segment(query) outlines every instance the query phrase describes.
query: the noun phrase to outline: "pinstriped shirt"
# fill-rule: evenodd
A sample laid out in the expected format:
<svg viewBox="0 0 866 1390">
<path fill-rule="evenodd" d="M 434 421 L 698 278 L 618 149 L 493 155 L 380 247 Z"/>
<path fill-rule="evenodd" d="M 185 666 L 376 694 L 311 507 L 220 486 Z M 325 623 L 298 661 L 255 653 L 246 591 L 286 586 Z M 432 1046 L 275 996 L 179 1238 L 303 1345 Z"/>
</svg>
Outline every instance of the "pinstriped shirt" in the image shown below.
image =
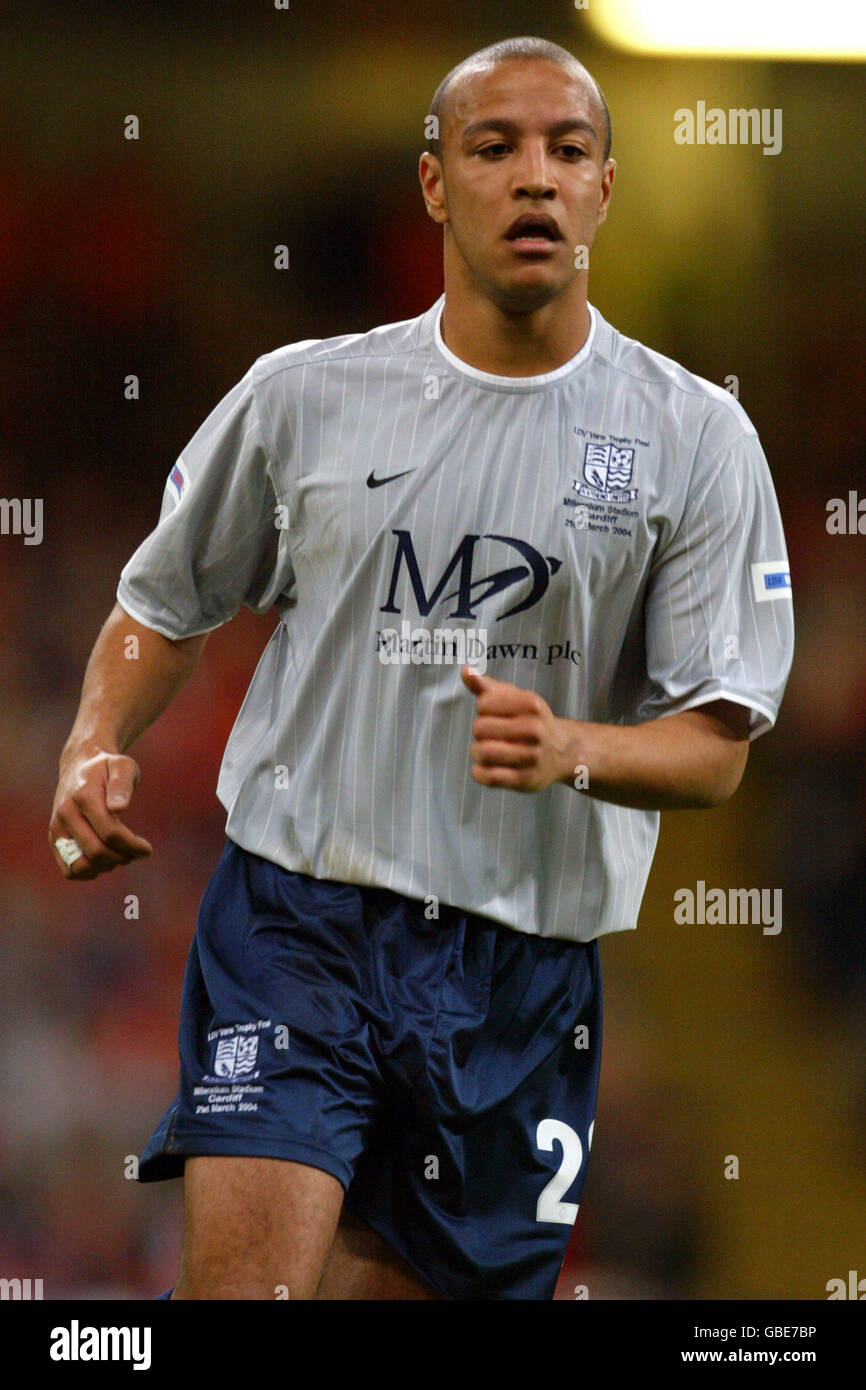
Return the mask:
<svg viewBox="0 0 866 1390">
<path fill-rule="evenodd" d="M 540 693 L 558 716 L 629 725 L 724 698 L 749 708 L 752 738 L 773 726 L 794 649 L 791 592 L 783 529 L 769 469 L 753 425 L 733 396 L 616 330 L 590 305 L 590 334 L 578 354 L 551 373 L 505 378 L 473 368 L 450 352 L 439 331 L 444 294 L 422 316 L 360 333 L 294 343 L 260 357 L 207 418 L 171 469 L 158 523 L 122 570 L 117 600 L 134 618 L 172 639 L 202 633 L 227 621 L 243 606 L 280 614 L 226 746 L 218 784 L 229 837 L 250 851 L 315 877 L 382 887 L 466 909 L 526 933 L 583 941 L 635 925 L 658 835 L 659 813 L 617 807 L 585 794 L 586 773 L 532 795 L 479 786 L 470 775 L 475 702 L 458 676 L 464 641 L 490 675 Z"/>
</svg>

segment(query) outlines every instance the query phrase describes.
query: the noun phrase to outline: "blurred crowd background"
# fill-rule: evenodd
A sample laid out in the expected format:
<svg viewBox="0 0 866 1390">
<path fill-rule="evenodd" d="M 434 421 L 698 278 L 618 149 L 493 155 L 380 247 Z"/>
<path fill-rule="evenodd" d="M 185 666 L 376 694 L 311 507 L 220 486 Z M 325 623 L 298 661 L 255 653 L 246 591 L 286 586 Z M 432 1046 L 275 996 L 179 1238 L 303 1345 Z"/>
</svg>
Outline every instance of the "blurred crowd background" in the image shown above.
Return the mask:
<svg viewBox="0 0 866 1390">
<path fill-rule="evenodd" d="M 600 1104 L 587 1185 L 558 1295 L 621 1298 L 824 1298 L 827 1281 L 863 1266 L 866 1150 L 866 536 L 827 533 L 827 501 L 866 489 L 864 327 L 862 67 L 853 65 L 650 59 L 619 53 L 595 40 L 583 14 L 564 3 L 353 4 L 108 6 L 81 2 L 1 8 L 6 52 L 0 109 L 0 494 L 45 499 L 42 545 L 0 537 L 0 1276 L 43 1278 L 46 1297 L 150 1297 L 174 1281 L 182 1211 L 180 1182 L 141 1186 L 125 1176 L 175 1090 L 179 986 L 199 899 L 222 848 L 224 814 L 213 792 L 223 746 L 273 619 L 242 615 L 210 639 L 200 668 L 172 710 L 132 748 L 143 772 L 129 823 L 155 844 L 154 859 L 86 885 L 63 882 L 46 845 L 58 756 L 74 716 L 84 666 L 127 557 L 156 521 L 164 479 L 190 435 L 257 356 L 285 342 L 359 330 L 421 313 L 441 291 L 441 231 L 426 217 L 415 173 L 430 96 L 444 73 L 473 49 L 530 31 L 569 46 L 599 79 L 611 108 L 618 171 L 610 217 L 594 250 L 589 297 L 613 324 L 722 386 L 733 376 L 770 461 L 789 538 L 799 646 L 778 728 L 754 745 L 744 787 L 722 811 L 667 814 L 638 929 L 604 941 L 606 1030 Z M 674 110 L 709 105 L 781 108 L 783 151 L 674 144 Z M 709 886 L 782 888 L 784 927 L 676 925 L 673 892 L 701 879 Z M 276 245 L 289 246 L 289 270 L 274 269 Z M 123 138 L 127 115 L 139 117 L 139 140 Z M 139 400 L 124 397 L 128 375 L 140 378 Z"/>
</svg>

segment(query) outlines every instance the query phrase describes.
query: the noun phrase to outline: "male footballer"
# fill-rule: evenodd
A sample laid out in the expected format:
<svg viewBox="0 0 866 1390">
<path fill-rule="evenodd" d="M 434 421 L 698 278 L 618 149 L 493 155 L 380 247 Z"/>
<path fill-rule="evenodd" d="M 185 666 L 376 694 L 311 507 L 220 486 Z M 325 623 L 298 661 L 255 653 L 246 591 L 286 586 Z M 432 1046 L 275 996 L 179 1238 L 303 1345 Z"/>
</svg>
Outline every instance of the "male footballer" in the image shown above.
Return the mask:
<svg viewBox="0 0 866 1390">
<path fill-rule="evenodd" d="M 587 261 L 615 182 L 607 105 L 593 77 L 563 48 L 529 37 L 478 51 L 449 73 L 434 96 L 419 176 L 428 213 L 444 230 L 444 294 L 419 317 L 364 332 L 298 342 L 261 356 L 208 417 L 170 472 L 158 524 L 122 570 L 115 606 L 89 659 L 79 712 L 63 753 L 49 840 L 65 878 L 88 879 L 152 852 L 125 822 L 140 769 L 126 751 L 190 677 L 209 633 L 246 606 L 280 614 L 228 741 L 218 781 L 228 839 L 202 900 L 182 991 L 179 1092 L 140 1158 L 143 1182 L 184 1175 L 186 1228 L 175 1299 L 551 1299 L 576 1214 L 591 1144 L 601 1049 L 600 936 L 635 926 L 664 808 L 716 807 L 738 788 L 751 739 L 773 726 L 790 667 L 794 627 L 783 527 L 766 461 L 752 423 L 733 396 L 615 330 L 587 300 Z M 451 663 L 423 639 L 441 629 L 454 652 L 469 629 L 482 634 L 484 662 Z M 128 635 L 139 637 L 139 660 L 123 656 Z"/>
</svg>

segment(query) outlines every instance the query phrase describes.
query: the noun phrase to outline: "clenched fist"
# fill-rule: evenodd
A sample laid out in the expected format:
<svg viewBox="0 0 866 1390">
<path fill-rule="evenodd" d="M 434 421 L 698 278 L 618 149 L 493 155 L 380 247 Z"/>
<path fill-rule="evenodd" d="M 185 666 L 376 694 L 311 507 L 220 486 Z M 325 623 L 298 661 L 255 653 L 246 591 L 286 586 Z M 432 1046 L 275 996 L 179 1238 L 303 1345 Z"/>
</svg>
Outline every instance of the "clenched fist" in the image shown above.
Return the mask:
<svg viewBox="0 0 866 1390">
<path fill-rule="evenodd" d="M 555 716 L 546 702 L 538 694 L 479 673 L 468 666 L 460 668 L 464 685 L 477 697 L 476 717 L 473 726 L 474 741 L 470 749 L 473 761 L 472 776 L 481 785 L 535 793 L 568 775 L 570 742 L 566 728 L 567 722 Z"/>
<path fill-rule="evenodd" d="M 49 840 L 53 854 L 64 876 L 69 879 L 91 879 L 120 865 L 152 854 L 152 847 L 148 841 L 136 835 L 123 824 L 117 813 L 127 808 L 140 773 L 137 763 L 129 756 L 91 748 L 67 756 L 63 761 L 49 827 Z M 63 859 L 54 842 L 59 839 L 74 839 L 82 853 L 69 864 Z"/>
</svg>

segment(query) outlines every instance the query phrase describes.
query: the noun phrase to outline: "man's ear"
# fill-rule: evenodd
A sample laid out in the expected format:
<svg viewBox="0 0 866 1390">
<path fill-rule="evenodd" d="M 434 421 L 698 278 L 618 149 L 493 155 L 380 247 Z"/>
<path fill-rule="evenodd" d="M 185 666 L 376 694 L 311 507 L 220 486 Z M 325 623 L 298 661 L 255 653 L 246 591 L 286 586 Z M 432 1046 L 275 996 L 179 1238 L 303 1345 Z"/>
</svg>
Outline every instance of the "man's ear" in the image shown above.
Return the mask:
<svg viewBox="0 0 866 1390">
<path fill-rule="evenodd" d="M 616 169 L 616 161 L 609 157 L 604 164 L 602 172 L 602 181 L 598 220 L 599 225 L 606 220 Z"/>
<path fill-rule="evenodd" d="M 428 214 L 436 223 L 443 224 L 448 221 L 447 205 L 445 195 L 443 166 L 440 157 L 425 150 L 419 158 L 419 178 Z"/>
</svg>

